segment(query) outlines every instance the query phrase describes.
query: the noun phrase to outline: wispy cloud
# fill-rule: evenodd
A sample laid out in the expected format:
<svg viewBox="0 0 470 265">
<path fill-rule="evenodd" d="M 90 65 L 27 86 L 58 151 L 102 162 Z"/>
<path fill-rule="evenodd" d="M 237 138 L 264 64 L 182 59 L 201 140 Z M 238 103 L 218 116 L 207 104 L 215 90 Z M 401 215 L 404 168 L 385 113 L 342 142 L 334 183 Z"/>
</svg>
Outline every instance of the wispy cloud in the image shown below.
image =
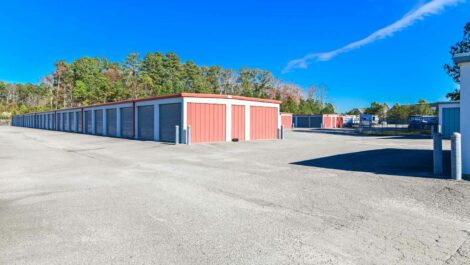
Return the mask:
<svg viewBox="0 0 470 265">
<path fill-rule="evenodd" d="M 311 61 L 327 61 L 341 54 L 354 50 L 378 40 L 391 37 L 396 33 L 414 24 L 416 21 L 421 20 L 431 15 L 436 15 L 443 11 L 446 7 L 458 4 L 466 0 L 433 0 L 423 4 L 409 12 L 399 20 L 389 25 L 374 32 L 368 36 L 360 40 L 348 44 L 338 49 L 326 52 L 308 54 L 302 58 L 293 60 L 289 62 L 283 71 L 285 73 L 297 68 L 306 69 Z"/>
</svg>

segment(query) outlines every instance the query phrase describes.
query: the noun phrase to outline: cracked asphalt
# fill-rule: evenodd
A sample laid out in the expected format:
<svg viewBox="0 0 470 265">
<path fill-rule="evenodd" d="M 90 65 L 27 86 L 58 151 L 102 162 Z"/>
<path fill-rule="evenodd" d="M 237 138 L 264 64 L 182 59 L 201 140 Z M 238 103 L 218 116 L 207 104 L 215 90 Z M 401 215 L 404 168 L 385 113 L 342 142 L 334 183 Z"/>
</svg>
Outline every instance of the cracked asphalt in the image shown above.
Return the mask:
<svg viewBox="0 0 470 265">
<path fill-rule="evenodd" d="M 238 143 L 195 144 L 190 146 L 127 140 L 4 126 L 0 126 L 0 264 L 269 264 L 470 264 L 470 183 L 432 177 L 432 140 L 394 137 L 370 137 L 312 132 L 286 132 L 286 140 Z"/>
</svg>

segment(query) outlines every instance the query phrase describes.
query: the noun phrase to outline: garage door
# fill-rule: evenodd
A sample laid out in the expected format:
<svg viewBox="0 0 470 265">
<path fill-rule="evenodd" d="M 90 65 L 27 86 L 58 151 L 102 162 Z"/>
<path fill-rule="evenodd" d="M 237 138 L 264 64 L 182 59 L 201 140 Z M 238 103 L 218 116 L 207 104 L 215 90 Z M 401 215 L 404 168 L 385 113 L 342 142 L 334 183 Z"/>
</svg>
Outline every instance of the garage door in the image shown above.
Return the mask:
<svg viewBox="0 0 470 265">
<path fill-rule="evenodd" d="M 138 139 L 143 140 L 154 140 L 154 107 L 153 105 L 150 105 L 146 106 L 139 106 L 138 109 Z"/>
<path fill-rule="evenodd" d="M 92 133 L 92 112 L 90 111 L 85 111 L 85 133 L 90 134 Z"/>
<path fill-rule="evenodd" d="M 133 111 L 132 107 L 126 107 L 120 109 L 121 127 L 121 137 L 126 138 L 132 138 L 134 137 L 133 128 Z"/>
<path fill-rule="evenodd" d="M 245 106 L 239 105 L 232 105 L 232 136 L 231 134 L 232 139 L 237 139 L 241 141 L 245 140 Z"/>
<path fill-rule="evenodd" d="M 188 103 L 187 118 L 188 125 L 192 126 L 191 127 L 191 142 L 209 142 L 226 141 L 226 104 L 215 104 L 193 103 Z"/>
<path fill-rule="evenodd" d="M 103 135 L 103 110 L 95 110 L 95 134 L 99 135 Z"/>
<path fill-rule="evenodd" d="M 443 108 L 442 111 L 442 129 L 441 127 L 442 133 L 444 138 L 449 139 L 455 131 L 456 132 L 460 132 L 460 108 Z"/>
<path fill-rule="evenodd" d="M 68 121 L 68 125 L 69 131 L 75 131 L 74 122 L 74 112 L 69 112 L 68 115 L 69 116 Z"/>
<path fill-rule="evenodd" d="M 292 128 L 292 116 L 290 115 L 281 115 L 281 120 L 282 126 L 286 129 L 288 129 Z"/>
<path fill-rule="evenodd" d="M 62 131 L 66 131 L 66 121 L 67 117 L 66 113 L 62 113 L 61 116 L 62 125 L 61 125 L 62 127 Z"/>
<path fill-rule="evenodd" d="M 117 135 L 117 124 L 116 109 L 107 109 L 106 112 L 106 127 L 107 135 L 109 136 L 116 137 Z"/>
<path fill-rule="evenodd" d="M 80 111 L 76 112 L 77 120 L 76 118 L 77 126 L 76 124 L 77 132 L 82 132 L 82 124 L 83 126 L 82 117 L 82 113 L 83 112 Z"/>
<path fill-rule="evenodd" d="M 159 129 L 160 141 L 169 142 L 175 142 L 175 127 L 177 124 L 180 128 L 180 137 L 181 135 L 181 114 L 182 108 L 181 103 L 177 103 L 173 104 L 163 104 L 159 105 Z"/>
<path fill-rule="evenodd" d="M 277 108 L 273 107 L 266 107 L 250 106 L 250 139 L 255 140 L 264 140 L 277 139 L 277 132 L 278 112 Z"/>
</svg>

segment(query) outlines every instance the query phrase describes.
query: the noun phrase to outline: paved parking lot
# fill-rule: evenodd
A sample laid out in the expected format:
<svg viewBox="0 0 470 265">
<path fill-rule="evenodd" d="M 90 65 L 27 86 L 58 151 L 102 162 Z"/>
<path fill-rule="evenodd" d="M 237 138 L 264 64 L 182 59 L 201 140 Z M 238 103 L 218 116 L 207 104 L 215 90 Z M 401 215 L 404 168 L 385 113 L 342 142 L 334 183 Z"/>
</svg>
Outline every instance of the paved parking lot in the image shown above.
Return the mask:
<svg viewBox="0 0 470 265">
<path fill-rule="evenodd" d="M 410 139 L 395 137 L 368 137 L 307 132 L 287 132 L 285 140 L 242 143 L 199 144 L 190 146 L 126 140 L 13 127 L 0 126 L 0 264 L 330 264 L 470 264 L 470 183 L 431 178 L 431 141 L 426 139 Z"/>
</svg>

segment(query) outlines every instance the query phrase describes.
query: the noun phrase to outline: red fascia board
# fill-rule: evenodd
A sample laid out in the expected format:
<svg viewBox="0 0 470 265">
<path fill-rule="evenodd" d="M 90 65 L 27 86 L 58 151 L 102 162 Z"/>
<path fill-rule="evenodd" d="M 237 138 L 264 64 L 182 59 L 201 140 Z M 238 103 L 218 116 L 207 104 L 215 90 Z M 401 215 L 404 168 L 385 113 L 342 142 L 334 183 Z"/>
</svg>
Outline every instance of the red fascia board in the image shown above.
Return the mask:
<svg viewBox="0 0 470 265">
<path fill-rule="evenodd" d="M 200 98 L 211 98 L 230 99 L 234 99 L 248 101 L 260 102 L 269 103 L 280 104 L 283 102 L 282 101 L 267 99 L 256 98 L 240 96 L 230 95 L 209 94 L 188 93 L 183 93 L 179 94 L 183 97 Z"/>
</svg>

